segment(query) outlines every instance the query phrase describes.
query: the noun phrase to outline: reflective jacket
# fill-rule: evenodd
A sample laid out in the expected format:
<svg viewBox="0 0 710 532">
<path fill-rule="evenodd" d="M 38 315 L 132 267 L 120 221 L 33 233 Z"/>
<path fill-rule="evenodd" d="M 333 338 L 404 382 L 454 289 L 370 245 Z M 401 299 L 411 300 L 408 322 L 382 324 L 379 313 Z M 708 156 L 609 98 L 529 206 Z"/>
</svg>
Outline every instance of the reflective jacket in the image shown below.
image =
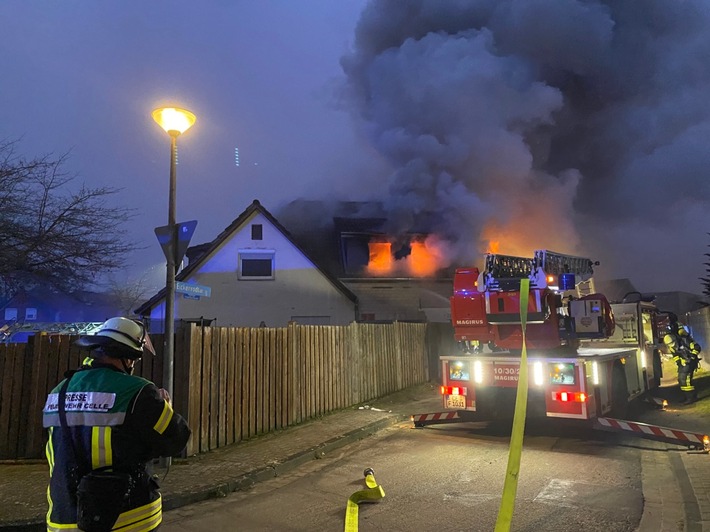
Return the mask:
<svg viewBox="0 0 710 532">
<path fill-rule="evenodd" d="M 160 396 L 158 388 L 149 381 L 95 361 L 91 367 L 85 366 L 71 377 L 67 391 L 65 409 L 68 433 L 62 428 L 58 409 L 59 395 L 64 380 L 49 393 L 43 412 L 43 425 L 49 430 L 46 454 L 50 470 L 48 496 L 49 508 L 46 519 L 48 531 L 64 532 L 77 530 L 76 490 L 79 478 L 91 470 L 111 466 L 115 471 L 129 473 L 131 478 L 129 496 L 113 530 L 148 531 L 157 527 L 162 520 L 162 501 L 157 483 L 146 469 L 154 458 L 178 455 L 185 448 L 191 432 L 184 419 L 173 411 L 169 403 Z"/>
</svg>

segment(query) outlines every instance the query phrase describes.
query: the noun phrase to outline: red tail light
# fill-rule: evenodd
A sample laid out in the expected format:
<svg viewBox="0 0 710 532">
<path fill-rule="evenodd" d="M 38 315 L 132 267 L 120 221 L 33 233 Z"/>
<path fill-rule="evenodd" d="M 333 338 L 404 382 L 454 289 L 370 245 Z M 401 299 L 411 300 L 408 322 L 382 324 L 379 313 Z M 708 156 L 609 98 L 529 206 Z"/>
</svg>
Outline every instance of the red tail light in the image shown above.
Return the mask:
<svg viewBox="0 0 710 532">
<path fill-rule="evenodd" d="M 587 394 L 580 392 L 569 392 L 564 391 L 560 392 L 553 392 L 552 396 L 553 400 L 564 402 L 586 402 L 587 398 Z"/>
<path fill-rule="evenodd" d="M 450 386 L 440 386 L 440 393 L 443 395 L 467 395 L 467 391 L 466 387 Z"/>
</svg>

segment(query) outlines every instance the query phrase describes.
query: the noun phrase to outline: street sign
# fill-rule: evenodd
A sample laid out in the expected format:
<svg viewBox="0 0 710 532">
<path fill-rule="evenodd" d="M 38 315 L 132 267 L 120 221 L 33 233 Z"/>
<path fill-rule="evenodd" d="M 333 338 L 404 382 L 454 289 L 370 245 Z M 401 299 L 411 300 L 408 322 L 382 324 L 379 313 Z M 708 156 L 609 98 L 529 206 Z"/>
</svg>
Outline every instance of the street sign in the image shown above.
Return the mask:
<svg viewBox="0 0 710 532">
<path fill-rule="evenodd" d="M 188 283 L 177 281 L 176 284 L 176 292 L 190 295 L 194 296 L 198 296 L 211 297 L 211 287 L 201 285 Z"/>
<path fill-rule="evenodd" d="M 177 234 L 177 251 L 174 256 L 176 268 L 184 256 L 195 230 L 197 223 L 196 219 L 191 221 L 178 223 L 174 227 Z M 165 256 L 169 262 L 172 249 L 172 244 L 171 225 L 156 227 L 154 230 Z"/>
</svg>

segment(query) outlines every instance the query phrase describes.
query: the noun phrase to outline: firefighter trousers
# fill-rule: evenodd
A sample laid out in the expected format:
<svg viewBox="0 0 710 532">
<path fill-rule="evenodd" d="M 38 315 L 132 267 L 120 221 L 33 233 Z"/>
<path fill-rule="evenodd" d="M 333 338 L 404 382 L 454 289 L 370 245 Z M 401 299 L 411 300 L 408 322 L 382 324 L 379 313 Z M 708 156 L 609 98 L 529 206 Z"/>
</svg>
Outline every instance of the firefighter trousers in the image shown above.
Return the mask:
<svg viewBox="0 0 710 532">
<path fill-rule="evenodd" d="M 683 402 L 686 403 L 697 401 L 697 392 L 694 386 L 693 377 L 694 377 L 695 367 L 690 364 L 682 365 L 678 364 L 678 381 L 682 395 L 683 394 L 684 398 Z"/>
</svg>

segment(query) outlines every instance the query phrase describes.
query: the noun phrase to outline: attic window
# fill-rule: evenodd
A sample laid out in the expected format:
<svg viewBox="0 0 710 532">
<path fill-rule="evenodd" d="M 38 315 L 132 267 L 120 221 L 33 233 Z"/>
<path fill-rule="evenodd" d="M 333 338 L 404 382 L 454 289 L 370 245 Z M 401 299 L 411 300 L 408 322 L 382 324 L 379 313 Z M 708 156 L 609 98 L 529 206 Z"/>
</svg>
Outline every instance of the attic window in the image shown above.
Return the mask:
<svg viewBox="0 0 710 532">
<path fill-rule="evenodd" d="M 248 250 L 240 250 L 238 255 L 239 259 L 238 272 L 238 279 L 251 280 L 272 280 L 275 278 L 274 271 L 274 260 L 275 252 L 272 250 L 260 250 L 256 251 Z"/>
<path fill-rule="evenodd" d="M 263 228 L 262 224 L 252 224 L 251 227 L 251 240 L 263 240 Z"/>
<path fill-rule="evenodd" d="M 37 318 L 37 309 L 28 307 L 25 311 L 25 319 L 28 320 L 36 320 Z"/>
<path fill-rule="evenodd" d="M 6 321 L 15 320 L 17 319 L 17 308 L 6 308 L 5 311 L 5 319 Z"/>
</svg>

